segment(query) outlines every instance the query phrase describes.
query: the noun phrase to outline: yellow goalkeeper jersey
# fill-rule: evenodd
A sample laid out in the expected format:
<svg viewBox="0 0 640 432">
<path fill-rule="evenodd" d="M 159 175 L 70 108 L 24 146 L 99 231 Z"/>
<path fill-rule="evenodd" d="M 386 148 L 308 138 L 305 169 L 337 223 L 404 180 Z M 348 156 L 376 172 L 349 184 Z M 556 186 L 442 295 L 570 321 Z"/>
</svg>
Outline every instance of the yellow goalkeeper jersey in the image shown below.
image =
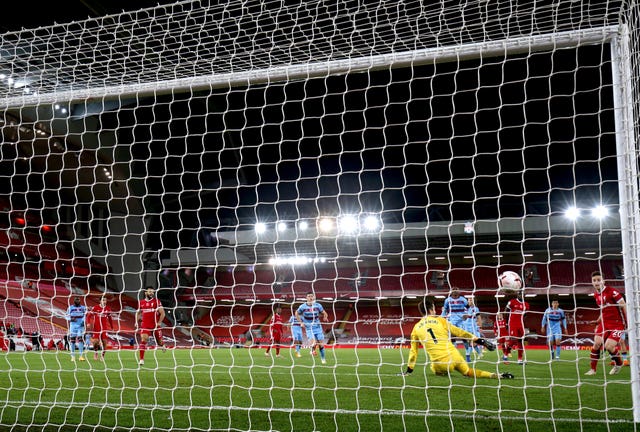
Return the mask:
<svg viewBox="0 0 640 432">
<path fill-rule="evenodd" d="M 459 352 L 451 341 L 451 336 L 472 340 L 476 337 L 474 335 L 460 328 L 450 324 L 446 319 L 440 316 L 430 316 L 423 317 L 414 327 L 411 334 L 411 348 L 408 362 L 408 366 L 413 369 L 417 360 L 418 353 L 420 345 L 424 346 L 431 362 L 436 363 L 448 363 L 454 361 L 463 360 Z"/>
</svg>

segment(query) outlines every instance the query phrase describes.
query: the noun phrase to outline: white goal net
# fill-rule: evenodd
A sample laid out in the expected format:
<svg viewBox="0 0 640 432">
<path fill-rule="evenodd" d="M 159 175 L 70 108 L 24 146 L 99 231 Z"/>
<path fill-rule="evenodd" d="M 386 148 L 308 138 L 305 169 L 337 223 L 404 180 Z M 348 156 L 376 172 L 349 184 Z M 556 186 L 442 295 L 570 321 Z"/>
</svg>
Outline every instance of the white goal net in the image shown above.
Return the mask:
<svg viewBox="0 0 640 432">
<path fill-rule="evenodd" d="M 636 431 L 640 416 L 638 300 L 640 270 L 638 184 L 638 4 L 631 2 L 384 1 L 354 2 L 190 1 L 97 19 L 0 35 L 1 224 L 0 273 L 0 426 L 14 430 L 556 430 Z M 420 323 L 425 298 L 434 302 L 438 325 L 452 324 L 498 345 L 495 351 L 469 344 L 455 329 L 444 339 Z M 497 286 L 499 274 L 516 272 L 524 287 Z"/>
</svg>

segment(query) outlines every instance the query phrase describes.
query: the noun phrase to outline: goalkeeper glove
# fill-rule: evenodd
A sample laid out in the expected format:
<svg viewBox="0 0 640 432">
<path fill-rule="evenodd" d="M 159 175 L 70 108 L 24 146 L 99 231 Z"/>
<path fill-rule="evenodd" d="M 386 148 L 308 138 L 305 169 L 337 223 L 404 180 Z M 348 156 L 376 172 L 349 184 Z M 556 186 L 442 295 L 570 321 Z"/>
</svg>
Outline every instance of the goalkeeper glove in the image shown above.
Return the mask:
<svg viewBox="0 0 640 432">
<path fill-rule="evenodd" d="M 478 338 L 475 342 L 476 344 L 484 346 L 490 351 L 495 351 L 496 349 L 496 345 L 493 341 L 487 340 L 483 338 Z"/>
</svg>

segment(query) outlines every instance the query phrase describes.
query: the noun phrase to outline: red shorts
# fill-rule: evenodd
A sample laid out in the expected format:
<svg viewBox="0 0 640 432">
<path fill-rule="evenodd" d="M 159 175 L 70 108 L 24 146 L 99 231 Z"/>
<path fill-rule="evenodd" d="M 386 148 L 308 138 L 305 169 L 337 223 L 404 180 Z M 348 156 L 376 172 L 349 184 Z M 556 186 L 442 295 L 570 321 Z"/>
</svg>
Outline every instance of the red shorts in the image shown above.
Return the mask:
<svg viewBox="0 0 640 432">
<path fill-rule="evenodd" d="M 107 332 L 106 330 L 101 330 L 103 331 L 93 331 L 90 338 L 95 339 L 103 340 L 108 339 Z"/>
<path fill-rule="evenodd" d="M 141 328 L 139 331 L 141 335 L 145 334 L 151 336 L 155 338 L 157 344 L 162 345 L 163 343 L 162 334 L 162 330 L 160 329 L 150 329 Z"/>
<path fill-rule="evenodd" d="M 609 328 L 605 330 L 603 328 L 602 323 L 598 323 L 595 334 L 601 336 L 605 341 L 609 339 L 613 340 L 617 343 L 622 339 L 625 332 L 626 331 L 622 323 L 618 324 L 614 324 Z"/>
<path fill-rule="evenodd" d="M 271 335 L 271 339 L 272 337 L 273 342 L 280 343 L 281 339 L 281 333 L 279 332 L 272 332 Z"/>
<path fill-rule="evenodd" d="M 617 344 L 623 337 L 623 333 L 624 335 L 625 330 L 609 330 L 604 332 L 603 337 L 604 340 L 614 340 Z"/>
<path fill-rule="evenodd" d="M 524 328 L 520 327 L 514 327 L 509 329 L 509 334 L 511 338 L 522 338 L 526 335 L 525 334 Z"/>
</svg>

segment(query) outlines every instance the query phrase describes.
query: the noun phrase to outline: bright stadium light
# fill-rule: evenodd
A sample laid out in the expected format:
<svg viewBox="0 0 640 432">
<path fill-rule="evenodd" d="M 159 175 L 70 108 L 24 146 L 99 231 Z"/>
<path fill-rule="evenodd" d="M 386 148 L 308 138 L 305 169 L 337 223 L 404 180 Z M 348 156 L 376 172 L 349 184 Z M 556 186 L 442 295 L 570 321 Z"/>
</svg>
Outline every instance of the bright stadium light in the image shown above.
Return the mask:
<svg viewBox="0 0 640 432">
<path fill-rule="evenodd" d="M 599 206 L 594 207 L 591 212 L 592 216 L 598 219 L 602 219 L 608 216 L 608 210 L 605 206 L 601 205 L 597 205 Z"/>
<path fill-rule="evenodd" d="M 370 232 L 373 232 L 378 230 L 380 226 L 380 221 L 378 217 L 371 215 L 369 215 L 365 217 L 363 224 L 365 229 Z"/>
<path fill-rule="evenodd" d="M 580 215 L 580 210 L 574 206 L 569 208 L 564 212 L 565 217 L 566 217 L 571 220 L 576 220 Z"/>
<path fill-rule="evenodd" d="M 286 231 L 287 227 L 287 224 L 284 222 L 279 222 L 277 226 L 279 232 L 283 232 Z"/>
<path fill-rule="evenodd" d="M 302 231 L 304 231 L 308 229 L 308 222 L 303 220 L 298 223 L 298 228 Z"/>
<path fill-rule="evenodd" d="M 349 215 L 339 218 L 339 230 L 343 232 L 348 234 L 357 232 L 358 228 L 358 222 L 356 217 Z"/>
<path fill-rule="evenodd" d="M 328 218 L 321 218 L 318 224 L 320 230 L 324 232 L 328 232 L 332 230 L 334 227 L 334 223 L 332 219 Z"/>
<path fill-rule="evenodd" d="M 266 232 L 266 224 L 262 223 L 263 222 L 259 222 L 255 224 L 255 229 L 256 233 L 260 234 Z"/>
<path fill-rule="evenodd" d="M 303 256 L 290 256 L 288 257 L 273 257 L 268 260 L 269 264 L 273 266 L 294 266 L 307 265 L 313 263 L 321 262 L 325 262 L 325 259 L 314 258 Z"/>
</svg>

